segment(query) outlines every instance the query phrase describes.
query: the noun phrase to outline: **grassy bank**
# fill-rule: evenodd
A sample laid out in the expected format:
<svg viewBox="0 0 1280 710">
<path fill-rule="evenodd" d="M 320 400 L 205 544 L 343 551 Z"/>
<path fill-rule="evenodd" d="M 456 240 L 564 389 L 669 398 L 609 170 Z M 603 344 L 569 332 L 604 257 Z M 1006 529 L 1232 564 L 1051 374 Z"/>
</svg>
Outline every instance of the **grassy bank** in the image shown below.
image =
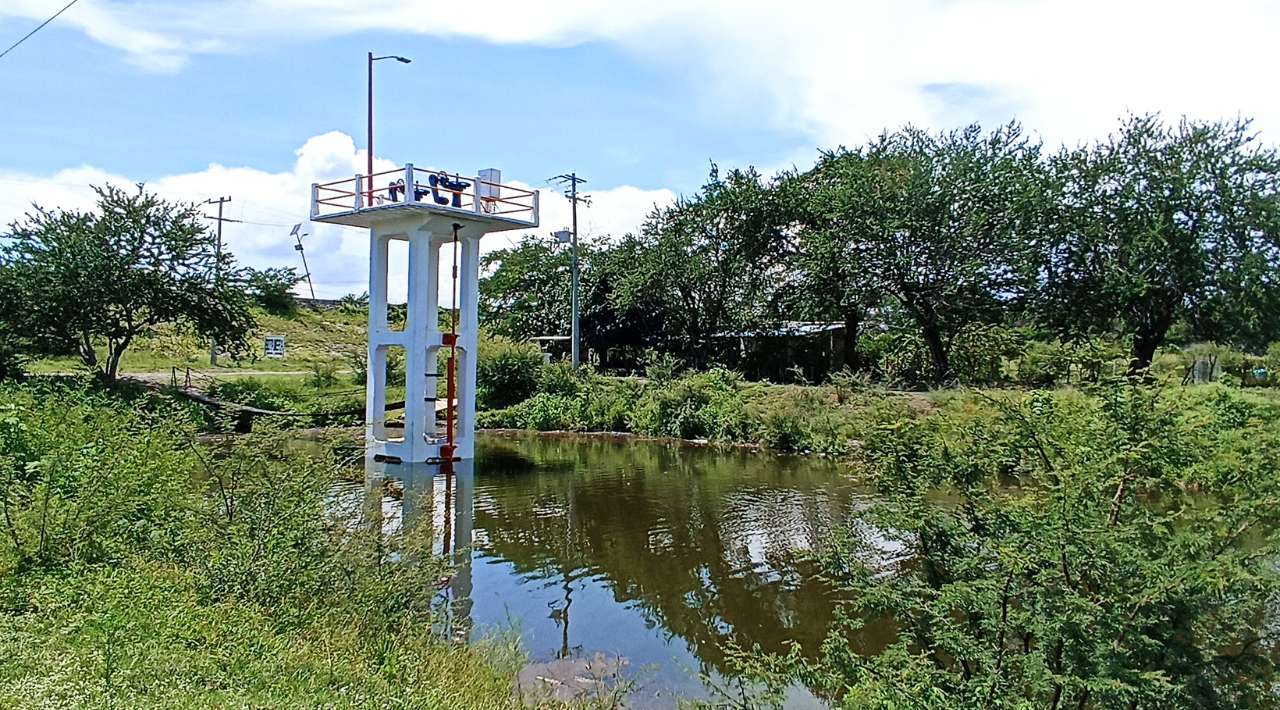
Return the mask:
<svg viewBox="0 0 1280 710">
<path fill-rule="evenodd" d="M 389 539 L 358 519 L 335 516 L 324 502 L 334 471 L 328 461 L 284 455 L 280 439 L 269 431 L 214 447 L 196 444 L 194 423 L 160 397 L 145 394 L 131 401 L 61 385 L 3 385 L 0 394 L 0 707 L 55 707 L 368 706 L 489 708 L 513 706 L 512 679 L 520 658 L 510 644 L 452 645 L 431 631 L 439 612 L 434 582 L 446 571 L 443 562 L 429 554 L 429 531 L 413 529 Z"/>
<path fill-rule="evenodd" d="M 254 315 L 257 325 L 250 337 L 251 354 L 238 361 L 222 358 L 219 366 L 226 370 L 309 371 L 318 363 L 349 370 L 353 360 L 365 351 L 367 316 L 363 311 L 337 309 L 322 311 L 301 309 L 287 317 L 255 309 Z M 134 342 L 125 353 L 121 366 L 123 372 L 167 372 L 171 367 L 209 370 L 209 345 L 207 341 L 162 325 Z M 82 366 L 77 357 L 58 357 L 36 360 L 27 367 L 34 374 L 75 371 Z M 262 338 L 267 335 L 283 335 L 286 340 L 286 357 L 281 359 L 262 358 Z M 105 357 L 105 347 L 99 355 Z"/>
<path fill-rule="evenodd" d="M 515 405 L 481 412 L 477 418 L 480 427 L 546 430 L 632 432 L 640 435 L 759 445 L 777 450 L 847 455 L 873 427 L 913 417 L 931 405 L 927 397 L 891 395 L 882 390 L 859 390 L 849 386 L 788 386 L 748 382 L 730 371 L 719 369 L 676 376 L 645 379 L 605 377 L 588 369 L 574 370 L 562 365 L 551 365 L 540 369 L 533 394 Z"/>
</svg>

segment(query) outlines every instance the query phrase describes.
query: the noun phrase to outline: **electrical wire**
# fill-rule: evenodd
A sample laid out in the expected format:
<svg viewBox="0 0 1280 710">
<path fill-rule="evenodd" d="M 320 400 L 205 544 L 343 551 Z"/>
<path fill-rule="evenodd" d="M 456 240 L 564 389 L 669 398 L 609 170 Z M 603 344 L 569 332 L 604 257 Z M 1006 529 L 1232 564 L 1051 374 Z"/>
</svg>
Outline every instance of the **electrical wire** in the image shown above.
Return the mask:
<svg viewBox="0 0 1280 710">
<path fill-rule="evenodd" d="M 72 6 L 76 4 L 79 0 L 71 0 L 64 7 L 39 25 L 12 45 L 0 53 L 0 59 L 5 56 L 55 19 Z"/>
</svg>

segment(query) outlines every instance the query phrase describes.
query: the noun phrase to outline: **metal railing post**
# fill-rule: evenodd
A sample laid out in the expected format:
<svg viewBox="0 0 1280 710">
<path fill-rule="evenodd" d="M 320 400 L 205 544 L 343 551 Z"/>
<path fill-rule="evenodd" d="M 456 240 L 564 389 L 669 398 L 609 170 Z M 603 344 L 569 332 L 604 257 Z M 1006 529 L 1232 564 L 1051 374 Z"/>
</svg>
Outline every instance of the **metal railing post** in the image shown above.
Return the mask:
<svg viewBox="0 0 1280 710">
<path fill-rule="evenodd" d="M 311 183 L 311 198 L 310 215 L 312 219 L 314 219 L 319 216 L 318 183 Z"/>
<path fill-rule="evenodd" d="M 363 207 L 364 176 L 357 174 L 355 177 L 354 209 L 358 210 Z"/>
<path fill-rule="evenodd" d="M 415 183 L 414 168 L 412 163 L 406 163 L 404 170 L 405 191 L 404 198 L 406 202 L 417 202 L 417 193 Z"/>
</svg>

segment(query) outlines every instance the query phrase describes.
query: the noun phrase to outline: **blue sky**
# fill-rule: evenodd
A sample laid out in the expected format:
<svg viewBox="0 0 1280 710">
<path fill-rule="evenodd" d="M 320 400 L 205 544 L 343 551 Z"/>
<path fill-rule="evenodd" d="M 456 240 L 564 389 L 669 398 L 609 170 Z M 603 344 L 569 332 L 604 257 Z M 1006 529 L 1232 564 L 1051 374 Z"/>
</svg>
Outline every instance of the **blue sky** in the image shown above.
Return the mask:
<svg viewBox="0 0 1280 710">
<path fill-rule="evenodd" d="M 451 166 L 496 165 L 529 181 L 575 169 L 602 185 L 696 188 L 711 158 L 728 162 L 778 161 L 805 136 L 760 125 L 727 108 L 702 102 L 697 81 L 669 66 L 647 66 L 600 42 L 561 48 L 492 45 L 478 40 L 433 38 L 376 32 L 315 42 L 269 43 L 245 53 L 201 56 L 178 73 L 155 73 L 131 65 L 121 53 L 55 23 L 0 63 L 0 103 L 10 108 L 0 115 L 0 135 L 5 136 L 4 167 L 34 174 L 85 163 L 148 180 L 217 163 L 287 170 L 302 139 L 336 129 L 353 136 L 363 148 L 366 125 L 365 51 L 408 55 L 415 63 L 378 62 L 375 75 L 376 146 L 380 155 L 405 156 Z M 0 37 L 18 36 L 31 23 L 13 17 L 0 22 Z"/>
<path fill-rule="evenodd" d="M 1187 0 L 793 0 L 783 3 L 748 0 L 501 0 L 448 6 L 423 0 L 185 0 L 82 0 L 0 62 L 0 222 L 16 219 L 33 199 L 46 206 L 88 207 L 91 183 L 143 181 L 169 198 L 191 200 L 231 194 L 230 215 L 247 221 L 228 229 L 228 242 L 242 261 L 254 266 L 294 264 L 286 227 L 305 218 L 307 186 L 320 175 L 351 175 L 364 161 L 366 51 L 410 56 L 414 63 L 377 65 L 377 158 L 462 171 L 499 166 L 506 178 L 542 188 L 551 175 L 576 169 L 597 199 L 584 217 L 585 231 L 597 237 L 633 230 L 648 209 L 699 187 L 710 161 L 770 171 L 811 162 L 819 149 L 855 143 L 886 128 L 912 123 L 937 129 L 1018 119 L 1052 145 L 1097 139 L 1128 111 L 1205 118 L 1253 116 L 1265 139 L 1280 143 L 1280 101 L 1269 90 L 1280 11 L 1267 0 L 1222 0 L 1211 5 Z M 309 255 L 324 294 L 359 290 L 367 251 L 363 232 L 314 224 Z M 65 4 L 65 0 L 6 0 L 0 4 L 0 47 L 8 45 Z M 568 217 L 564 202 L 546 195 L 543 226 L 550 232 Z M 485 239 L 486 250 L 506 245 L 509 238 Z"/>
</svg>

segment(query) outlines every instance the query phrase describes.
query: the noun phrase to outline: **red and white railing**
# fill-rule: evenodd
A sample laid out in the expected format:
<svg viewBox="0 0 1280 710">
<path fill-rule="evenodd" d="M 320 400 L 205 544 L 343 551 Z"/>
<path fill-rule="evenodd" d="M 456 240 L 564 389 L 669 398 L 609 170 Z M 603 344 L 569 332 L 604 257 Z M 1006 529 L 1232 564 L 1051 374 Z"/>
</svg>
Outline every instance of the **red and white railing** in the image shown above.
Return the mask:
<svg viewBox="0 0 1280 710">
<path fill-rule="evenodd" d="M 415 168 L 411 163 L 402 168 L 374 173 L 371 177 L 359 174 L 351 178 L 325 183 L 313 183 L 311 198 L 311 219 L 318 219 L 339 214 L 400 204 L 420 204 L 443 209 L 456 210 L 538 224 L 539 196 L 536 191 L 498 183 L 490 171 L 483 171 L 477 176 L 463 176 L 459 174 Z"/>
</svg>

